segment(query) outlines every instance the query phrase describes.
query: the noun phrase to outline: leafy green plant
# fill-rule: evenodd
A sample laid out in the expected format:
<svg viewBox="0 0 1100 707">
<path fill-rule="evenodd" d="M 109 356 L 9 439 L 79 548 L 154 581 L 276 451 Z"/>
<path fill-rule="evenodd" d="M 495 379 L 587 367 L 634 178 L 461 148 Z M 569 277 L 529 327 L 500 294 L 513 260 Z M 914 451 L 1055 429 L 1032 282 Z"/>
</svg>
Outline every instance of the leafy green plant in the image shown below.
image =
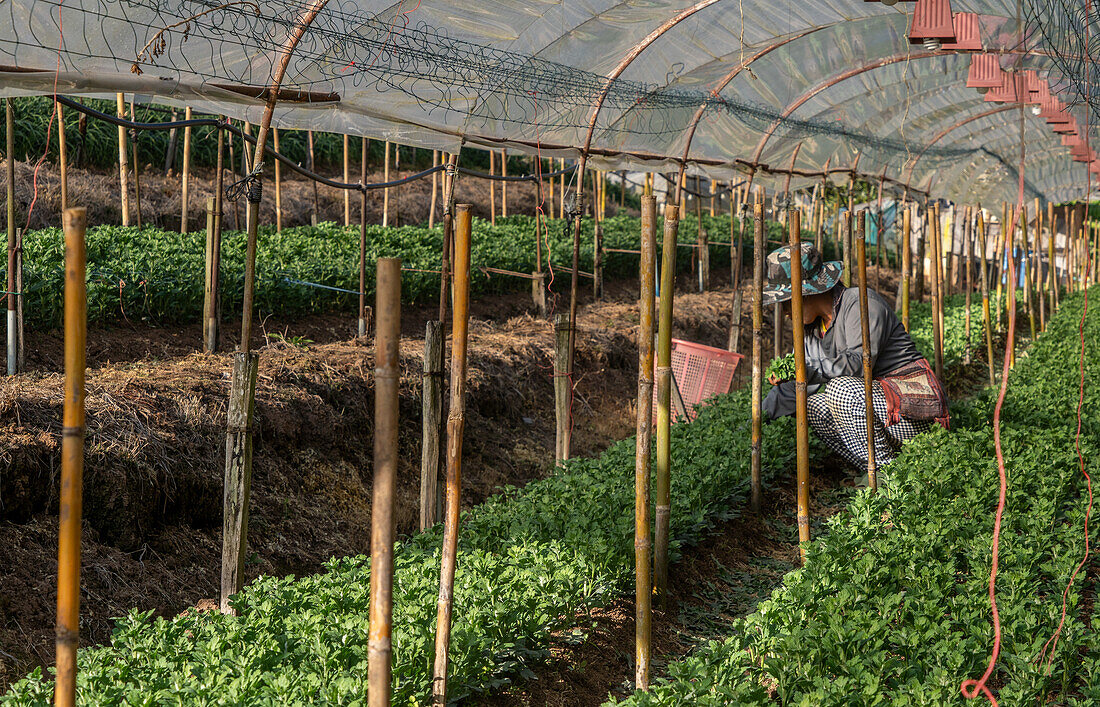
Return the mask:
<svg viewBox="0 0 1100 707">
<path fill-rule="evenodd" d="M 771 360 L 768 365 L 765 372 L 765 380 L 769 380 L 772 376 L 781 381 L 791 380 L 795 378 L 795 358 L 793 352 Z"/>
</svg>

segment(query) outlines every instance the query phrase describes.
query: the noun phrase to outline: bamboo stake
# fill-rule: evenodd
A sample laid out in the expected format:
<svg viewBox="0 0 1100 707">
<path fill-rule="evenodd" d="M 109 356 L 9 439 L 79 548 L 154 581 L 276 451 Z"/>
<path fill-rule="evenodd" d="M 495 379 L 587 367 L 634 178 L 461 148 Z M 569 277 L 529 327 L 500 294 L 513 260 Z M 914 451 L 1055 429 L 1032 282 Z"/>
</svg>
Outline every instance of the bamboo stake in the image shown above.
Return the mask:
<svg viewBox="0 0 1100 707">
<path fill-rule="evenodd" d="M 636 576 L 635 689 L 648 690 L 650 674 L 652 590 L 649 497 L 651 462 L 651 450 L 654 354 L 654 285 L 656 253 L 656 199 L 652 196 L 643 196 L 641 204 L 641 236 L 639 326 L 638 333 L 639 365 L 636 428 L 635 483 L 635 556 Z"/>
<path fill-rule="evenodd" d="M 187 234 L 188 228 L 189 185 L 191 154 L 191 141 L 192 129 L 188 125 L 184 130 L 183 160 L 181 176 L 181 220 L 180 233 Z M 191 107 L 185 107 L 185 120 L 190 121 L 192 117 L 192 111 Z M 135 172 L 138 167 L 135 163 Z M 276 135 L 276 144 L 278 144 Z"/>
<path fill-rule="evenodd" d="M 215 199 L 209 198 L 206 205 L 206 218 L 205 273 L 203 318 L 204 352 L 210 354 L 214 353 L 216 349 L 216 331 L 217 327 L 216 304 L 216 298 L 218 271 L 216 266 L 215 229 Z"/>
<path fill-rule="evenodd" d="M 312 183 L 313 199 L 312 204 L 311 225 L 316 226 L 319 221 L 319 186 L 317 180 L 310 180 Z M 307 131 L 307 153 L 308 167 L 310 171 L 316 172 L 313 130 Z"/>
<path fill-rule="evenodd" d="M 122 226 L 130 226 L 127 154 L 126 145 L 126 128 L 120 125 L 118 129 L 118 145 Z M 121 119 L 125 118 L 124 93 L 116 93 L 116 116 Z"/>
<path fill-rule="evenodd" d="M 709 214 L 712 219 L 716 217 L 716 181 L 712 179 L 710 182 L 710 201 L 709 208 L 710 212 Z"/>
<path fill-rule="evenodd" d="M 274 188 L 276 223 L 276 232 L 281 232 L 283 225 L 282 200 L 282 169 L 280 161 L 274 160 Z M 278 153 L 280 151 L 279 130 L 276 128 L 272 130 L 274 151 Z"/>
<path fill-rule="evenodd" d="M 496 182 L 490 178 L 489 182 L 490 200 L 490 221 L 492 226 L 496 225 L 495 221 L 496 217 Z M 495 176 L 496 170 L 496 152 L 490 149 L 489 152 L 489 172 L 490 176 Z"/>
<path fill-rule="evenodd" d="M 62 213 L 68 209 L 68 156 L 63 107 L 61 103 L 55 101 L 58 118 L 59 165 L 60 175 L 60 186 L 61 208 Z"/>
<path fill-rule="evenodd" d="M 555 464 L 569 458 L 571 437 L 570 400 L 571 377 L 569 355 L 570 320 L 568 314 L 560 313 L 555 316 L 554 324 L 555 344 L 555 362 L 554 379 L 556 434 L 555 441 Z"/>
<path fill-rule="evenodd" d="M 457 177 L 457 164 L 459 153 L 457 152 L 447 158 L 448 170 L 444 173 L 443 184 L 443 233 L 439 315 L 438 319 L 445 327 L 447 319 L 449 273 L 451 253 L 453 249 L 453 228 L 454 198 L 455 185 Z"/>
<path fill-rule="evenodd" d="M 346 184 L 351 181 L 350 173 L 349 135 L 342 135 L 343 180 Z M 344 223 L 345 227 L 350 226 L 351 209 L 350 202 L 350 192 L 343 189 L 344 205 Z M 386 226 L 385 216 L 382 224 Z M 388 150 L 387 152 L 387 165 L 388 163 Z"/>
<path fill-rule="evenodd" d="M 797 516 L 801 559 L 804 565 L 806 559 L 806 545 L 810 540 L 809 497 L 809 434 L 807 404 L 807 375 L 806 371 L 803 310 L 801 239 L 797 210 L 792 210 L 790 222 L 791 270 L 792 291 L 791 310 L 796 377 L 796 448 L 797 470 Z"/>
<path fill-rule="evenodd" d="M 6 154 L 7 198 L 7 275 L 5 299 L 7 306 L 7 373 L 14 376 L 17 371 L 17 357 L 16 296 L 9 293 L 18 292 L 15 281 L 16 273 L 15 263 L 16 257 L 14 151 L 14 122 L 11 98 L 7 98 L 5 107 L 6 117 Z"/>
<path fill-rule="evenodd" d="M 1007 245 L 1010 241 L 1011 236 L 1008 232 L 1008 208 L 1007 203 L 1003 203 L 1002 214 L 1000 225 L 1000 238 L 995 250 L 996 263 L 994 269 L 996 276 L 995 303 L 996 319 L 995 324 L 998 332 L 1001 328 L 1003 311 L 1002 304 L 1002 297 L 1006 259 Z"/>
<path fill-rule="evenodd" d="M 84 208 L 73 208 L 62 214 L 66 256 L 64 304 L 65 344 L 65 371 L 58 549 L 55 706 L 70 707 L 75 704 L 76 663 L 79 638 L 82 490 L 85 420 L 86 317 L 85 248 L 86 213 Z"/>
<path fill-rule="evenodd" d="M 851 249 L 852 239 L 853 217 L 851 208 L 843 214 L 841 235 L 842 243 L 842 281 L 845 287 L 851 287 L 852 277 L 851 273 L 852 267 L 852 256 Z"/>
<path fill-rule="evenodd" d="M 915 297 L 917 302 L 924 302 L 926 273 L 925 264 L 928 228 L 930 217 L 930 213 L 925 203 L 924 213 L 919 216 L 919 222 L 920 228 L 917 234 L 917 254 L 916 271 L 914 279 L 916 287 Z"/>
<path fill-rule="evenodd" d="M 501 185 L 501 214 L 502 218 L 507 218 L 507 188 L 508 182 L 502 180 Z M 502 148 L 501 155 L 501 175 L 507 177 L 507 151 Z"/>
<path fill-rule="evenodd" d="M 134 188 L 134 207 L 136 223 L 138 229 L 142 229 L 141 200 L 140 173 L 140 164 L 138 154 L 138 131 L 132 128 L 130 141 L 133 166 Z M 132 120 L 137 121 L 135 106 L 133 98 L 130 103 L 130 113 Z"/>
<path fill-rule="evenodd" d="M 24 332 L 23 255 L 23 229 L 16 229 L 16 293 L 16 327 L 17 345 L 16 368 L 17 372 L 26 370 L 25 359 L 26 350 Z"/>
<path fill-rule="evenodd" d="M 383 181 L 388 182 L 390 178 L 391 152 L 391 143 L 387 140 L 384 145 L 384 170 Z M 389 187 L 383 188 L 383 215 L 382 224 L 384 228 L 389 225 L 390 198 L 389 193 Z"/>
<path fill-rule="evenodd" d="M 451 385 L 447 437 L 446 511 L 441 566 L 441 579 L 438 603 L 432 694 L 432 704 L 441 707 L 447 704 L 446 696 L 449 646 L 453 605 L 453 593 L 457 556 L 459 514 L 461 501 L 461 475 L 462 445 L 465 417 L 465 394 L 466 388 L 469 279 L 471 228 L 471 207 L 467 203 L 456 206 L 454 262 L 451 376 Z"/>
<path fill-rule="evenodd" d="M 360 230 L 359 253 L 359 286 L 358 309 L 358 324 L 357 333 L 360 338 L 367 336 L 368 330 L 368 318 L 366 300 L 366 190 L 360 190 Z M 365 185 L 367 181 L 367 140 L 364 136 L 361 143 L 361 184 Z M 381 325 L 383 313 L 378 310 L 379 325 Z M 376 298 L 378 291 L 376 286 Z"/>
<path fill-rule="evenodd" d="M 942 245 L 942 238 L 940 228 L 939 210 L 937 206 L 932 207 L 932 236 L 931 240 L 932 250 L 932 306 L 934 345 L 934 362 L 935 374 L 940 381 L 944 380 L 943 370 L 942 325 L 940 313 L 942 299 L 941 274 L 940 266 L 942 258 L 940 252 Z"/>
<path fill-rule="evenodd" d="M 957 259 L 955 254 L 957 231 L 956 211 L 953 204 L 948 215 L 950 223 L 947 249 L 943 259 L 944 263 L 943 268 L 944 276 L 942 280 L 944 298 L 957 292 Z"/>
<path fill-rule="evenodd" d="M 1034 274 L 1036 291 L 1038 299 L 1040 323 L 1039 332 L 1045 331 L 1046 325 L 1047 298 L 1048 294 L 1045 284 L 1047 279 L 1043 277 L 1043 238 L 1044 216 L 1039 199 L 1035 198 L 1036 226 L 1036 238 L 1035 259 L 1036 265 Z"/>
<path fill-rule="evenodd" d="M 432 177 L 432 188 L 430 205 L 428 219 L 428 229 L 434 228 L 435 218 L 435 214 L 437 206 L 438 186 L 438 182 L 439 172 L 433 172 Z M 433 150 L 432 168 L 438 167 L 440 157 L 439 150 Z"/>
<path fill-rule="evenodd" d="M 907 206 L 902 213 L 902 283 L 902 322 L 906 331 L 910 332 L 910 276 L 912 268 L 911 237 L 911 227 L 912 207 Z"/>
<path fill-rule="evenodd" d="M 982 302 L 984 335 L 986 346 L 987 361 L 990 386 L 995 384 L 991 313 L 990 308 L 989 286 L 987 260 L 987 236 L 984 221 L 984 214 L 979 205 L 977 217 L 977 225 L 980 247 L 980 282 Z"/>
<path fill-rule="evenodd" d="M 171 128 L 169 132 L 169 138 L 165 156 L 164 168 L 164 172 L 167 177 L 174 167 L 178 143 L 178 128 Z M 80 152 L 81 158 L 80 162 L 83 162 L 85 141 L 86 137 L 86 123 L 87 115 L 81 112 L 80 117 L 81 150 Z M 171 111 L 171 121 L 175 123 L 178 119 L 178 112 L 174 107 Z"/>
<path fill-rule="evenodd" d="M 666 604 L 668 581 L 668 556 L 670 505 L 671 441 L 670 435 L 672 390 L 673 382 L 671 367 L 671 335 L 675 281 L 676 246 L 679 222 L 679 206 L 674 204 L 666 204 L 660 277 L 658 340 L 656 377 L 657 395 L 657 425 L 656 436 L 657 444 L 654 482 L 655 514 L 655 539 L 654 562 L 655 592 L 662 607 Z"/>
<path fill-rule="evenodd" d="M 964 211 L 963 236 L 963 261 L 965 265 L 965 335 L 964 364 L 969 365 L 971 361 L 971 303 L 972 293 L 971 270 L 972 249 L 971 245 L 973 237 L 971 215 L 971 210 L 968 205 Z"/>
<path fill-rule="evenodd" d="M 872 493 L 877 492 L 877 470 L 875 440 L 875 414 L 873 404 L 873 368 L 871 358 L 871 345 L 868 315 L 868 305 L 869 301 L 867 277 L 866 238 L 865 219 L 860 218 L 856 244 L 859 274 L 859 298 L 862 344 L 862 359 L 864 386 L 866 434 L 868 453 L 867 466 L 868 484 Z M 881 226 L 878 233 L 881 241 Z"/>
<path fill-rule="evenodd" d="M 391 696 L 392 618 L 394 545 L 395 525 L 394 511 L 396 478 L 398 462 L 398 414 L 399 406 L 401 258 L 381 258 L 377 261 L 376 294 L 377 327 L 375 353 L 375 420 L 372 504 L 369 640 L 368 645 L 368 704 L 372 707 L 389 707 Z"/>
<path fill-rule="evenodd" d="M 708 290 L 710 277 L 709 260 L 709 241 L 708 232 L 703 229 L 699 229 L 697 236 L 697 244 L 699 268 L 699 292 L 705 292 Z"/>
<path fill-rule="evenodd" d="M 564 220 L 565 216 L 566 183 L 566 176 L 564 172 L 565 167 L 565 159 L 561 158 L 559 161 L 560 168 L 563 172 L 560 176 L 559 195 L 559 219 Z"/>
<path fill-rule="evenodd" d="M 1032 342 L 1036 337 L 1036 305 L 1035 298 L 1032 293 L 1033 266 L 1030 256 L 1031 249 L 1028 225 L 1028 213 L 1026 205 L 1022 205 L 1021 218 L 1022 240 L 1023 245 L 1022 260 L 1025 268 L 1024 275 L 1025 305 L 1028 311 L 1030 334 Z"/>
<path fill-rule="evenodd" d="M 1048 264 L 1049 262 L 1048 287 L 1051 298 L 1051 315 L 1053 316 L 1059 305 L 1059 284 L 1057 279 L 1056 256 L 1056 223 L 1053 203 L 1048 203 L 1047 213 L 1049 222 L 1050 238 L 1048 245 Z"/>
<path fill-rule="evenodd" d="M 439 484 L 441 454 L 441 441 L 440 436 L 443 405 L 443 368 L 444 350 L 442 322 L 431 320 L 426 323 L 425 341 L 423 357 L 422 392 L 422 441 L 420 509 L 420 530 L 425 530 L 439 522 L 442 508 L 442 489 Z"/>
<path fill-rule="evenodd" d="M 237 163 L 235 155 L 234 142 L 234 137 L 233 133 L 228 133 L 229 164 L 230 174 L 235 176 L 235 166 Z M 237 231 L 241 229 L 238 205 L 236 200 L 232 201 L 233 207 L 234 227 Z"/>
<path fill-rule="evenodd" d="M 752 298 L 752 367 L 751 400 L 751 492 L 750 507 L 753 512 L 759 513 L 762 505 L 762 412 L 763 356 L 763 313 L 762 296 L 764 284 L 765 255 L 764 191 L 757 191 L 753 205 L 754 229 Z"/>
</svg>

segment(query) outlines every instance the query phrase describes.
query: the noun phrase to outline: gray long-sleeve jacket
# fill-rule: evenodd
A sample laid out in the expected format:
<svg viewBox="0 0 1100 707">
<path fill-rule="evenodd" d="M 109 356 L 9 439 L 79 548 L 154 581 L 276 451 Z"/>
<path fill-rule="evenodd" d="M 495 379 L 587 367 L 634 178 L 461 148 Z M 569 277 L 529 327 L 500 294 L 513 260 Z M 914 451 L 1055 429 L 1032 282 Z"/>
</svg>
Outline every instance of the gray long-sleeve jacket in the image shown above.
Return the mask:
<svg viewBox="0 0 1100 707">
<path fill-rule="evenodd" d="M 807 327 L 805 334 L 806 367 L 809 393 L 813 394 L 821 384 L 833 378 L 844 376 L 862 376 L 862 338 L 858 288 L 845 288 L 839 283 L 834 290 L 834 315 L 830 328 L 822 335 L 819 325 Z M 868 290 L 868 316 L 873 376 L 879 379 L 900 367 L 922 357 L 889 304 L 875 290 Z M 763 404 L 763 412 L 773 419 L 796 412 L 794 382 L 785 382 L 772 388 Z"/>
</svg>

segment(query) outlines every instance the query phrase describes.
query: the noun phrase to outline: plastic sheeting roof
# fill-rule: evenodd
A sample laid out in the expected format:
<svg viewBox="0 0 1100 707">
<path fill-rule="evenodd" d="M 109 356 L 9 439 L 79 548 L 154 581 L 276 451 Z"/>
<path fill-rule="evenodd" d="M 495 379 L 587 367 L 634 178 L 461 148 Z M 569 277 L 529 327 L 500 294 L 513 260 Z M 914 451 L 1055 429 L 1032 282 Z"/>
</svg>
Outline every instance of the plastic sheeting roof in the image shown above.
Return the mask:
<svg viewBox="0 0 1100 707">
<path fill-rule="evenodd" d="M 862 0 L 769 1 L 753 0 L 586 0 L 582 2 L 409 0 L 396 3 L 329 0 L 305 34 L 290 64 L 282 90 L 308 93 L 304 102 L 279 102 L 274 126 L 340 132 L 454 152 L 462 142 L 574 158 L 585 143 L 594 104 L 607 89 L 592 135 L 590 164 L 600 169 L 672 169 L 679 166 L 695 116 L 703 108 L 688 154 L 689 171 L 723 179 L 746 174 L 749 163 L 784 169 L 808 172 L 857 167 L 862 174 L 887 176 L 960 202 L 1015 200 L 1017 188 L 1021 110 L 1001 110 L 965 85 L 970 55 L 911 47 L 907 38 L 914 3 L 889 6 Z M 263 101 L 235 89 L 268 86 L 279 49 L 309 0 L 7 0 L 0 13 L 0 95 L 137 93 L 157 96 L 161 101 L 259 122 Z M 1083 196 L 1086 171 L 1041 119 L 1024 110 L 1027 195 L 1057 201 Z M 953 0 L 953 11 L 979 13 L 984 48 L 1001 53 L 1001 65 L 1038 69 L 1055 84 L 1063 82 L 1038 34 L 1025 28 L 1029 40 L 1019 49 L 1016 0 Z M 793 185 L 821 179 L 795 176 Z"/>
</svg>

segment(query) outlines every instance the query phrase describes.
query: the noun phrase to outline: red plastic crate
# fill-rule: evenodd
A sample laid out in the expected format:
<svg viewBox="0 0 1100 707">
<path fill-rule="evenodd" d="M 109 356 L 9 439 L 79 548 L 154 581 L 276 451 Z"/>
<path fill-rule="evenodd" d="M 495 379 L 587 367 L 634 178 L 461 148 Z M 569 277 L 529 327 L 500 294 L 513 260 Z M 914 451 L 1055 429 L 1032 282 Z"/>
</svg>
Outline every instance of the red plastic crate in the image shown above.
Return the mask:
<svg viewBox="0 0 1100 707">
<path fill-rule="evenodd" d="M 694 406 L 716 395 L 729 393 L 737 367 L 744 355 L 717 348 L 677 339 L 672 339 L 671 366 L 672 372 L 690 420 L 695 418 Z M 653 415 L 655 421 L 657 412 L 657 391 L 655 385 L 654 390 Z M 677 416 L 675 402 L 672 406 L 672 416 L 674 421 Z"/>
</svg>

